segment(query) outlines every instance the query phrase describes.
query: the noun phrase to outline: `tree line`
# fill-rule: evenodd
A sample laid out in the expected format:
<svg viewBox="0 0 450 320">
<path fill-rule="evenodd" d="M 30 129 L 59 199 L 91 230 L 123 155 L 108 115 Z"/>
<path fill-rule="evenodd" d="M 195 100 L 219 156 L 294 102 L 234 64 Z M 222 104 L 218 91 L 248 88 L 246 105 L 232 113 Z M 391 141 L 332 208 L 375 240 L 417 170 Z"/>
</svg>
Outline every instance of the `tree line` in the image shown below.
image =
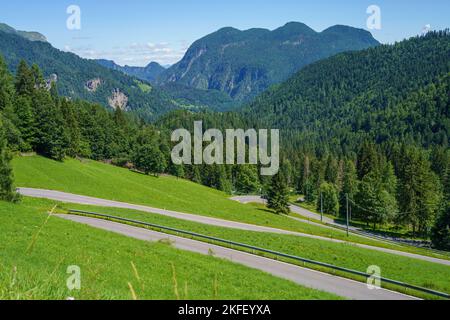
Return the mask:
<svg viewBox="0 0 450 320">
<path fill-rule="evenodd" d="M 171 130 L 183 127 L 189 129 L 196 119 L 204 121 L 205 128 L 247 128 L 249 122 L 238 113 L 193 113 L 185 111 L 177 111 L 162 118 L 157 122 L 150 124 L 120 109 L 108 110 L 100 105 L 59 96 L 56 84 L 49 89 L 44 82 L 39 66 L 28 66 L 24 61 L 20 62 L 15 77 L 9 73 L 4 62 L 0 57 L 0 199 L 14 201 L 18 199 L 14 191 L 10 159 L 13 152 L 35 152 L 60 162 L 66 157 L 77 157 L 110 162 L 115 165 L 133 168 L 148 174 L 168 174 L 193 181 L 232 194 L 261 194 L 268 199 L 269 207 L 282 214 L 288 213 L 289 195 L 293 193 L 305 195 L 305 201 L 315 204 L 326 213 L 338 216 L 345 213 L 348 198 L 352 216 L 375 227 L 387 223 L 409 228 L 417 235 L 432 236 L 436 247 L 449 249 L 449 189 L 448 185 L 449 151 L 445 144 L 436 144 L 427 148 L 409 142 L 387 141 L 381 143 L 368 138 L 357 148 L 353 147 L 346 152 L 317 148 L 308 144 L 283 148 L 282 162 L 279 174 L 271 178 L 260 176 L 258 166 L 248 165 L 189 165 L 175 166 L 170 159 L 171 146 L 170 137 Z M 284 140 L 293 132 L 284 131 Z"/>
</svg>

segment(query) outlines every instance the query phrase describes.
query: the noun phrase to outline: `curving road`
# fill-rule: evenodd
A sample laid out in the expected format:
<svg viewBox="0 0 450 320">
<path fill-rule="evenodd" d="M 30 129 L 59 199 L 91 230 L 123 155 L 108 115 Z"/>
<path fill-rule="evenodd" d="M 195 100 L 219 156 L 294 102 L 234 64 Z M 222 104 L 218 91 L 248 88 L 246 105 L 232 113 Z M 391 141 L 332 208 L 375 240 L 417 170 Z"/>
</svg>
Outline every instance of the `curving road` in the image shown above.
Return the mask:
<svg viewBox="0 0 450 320">
<path fill-rule="evenodd" d="M 308 219 L 319 221 L 321 220 L 321 216 L 318 214 L 314 213 L 310 211 L 297 206 L 291 205 L 290 208 L 293 213 L 296 213 Z M 259 196 L 236 196 L 229 199 L 245 204 L 252 203 L 257 203 L 266 204 L 266 200 L 263 199 Z M 324 216 L 322 221 L 331 225 L 341 226 L 342 228 L 342 225 L 336 223 L 334 220 Z M 319 225 L 322 226 L 324 225 Z"/>
<path fill-rule="evenodd" d="M 43 198 L 57 201 L 65 203 L 74 203 L 78 204 L 105 207 L 128 209 L 167 216 L 179 219 L 210 225 L 248 231 L 261 232 L 290 235 L 338 243 L 343 243 L 366 249 L 378 251 L 436 263 L 450 266 L 450 260 L 445 260 L 406 252 L 389 249 L 361 244 L 351 243 L 345 241 L 313 235 L 290 231 L 275 228 L 260 226 L 214 218 L 166 210 L 145 206 L 126 203 L 96 198 L 78 195 L 56 191 L 39 189 L 25 188 L 18 188 L 17 190 L 21 195 L 36 198 Z"/>
<path fill-rule="evenodd" d="M 61 215 L 57 215 L 58 217 L 75 222 L 82 223 L 97 228 L 113 232 L 137 239 L 148 241 L 152 241 L 169 240 L 172 246 L 179 249 L 207 255 L 213 254 L 215 257 L 225 259 L 249 267 L 260 270 L 278 277 L 289 280 L 303 286 L 335 294 L 341 297 L 354 300 L 417 300 L 419 299 L 399 293 L 384 289 L 374 290 L 370 290 L 366 284 L 316 271 L 304 268 L 262 257 L 202 242 L 161 233 L 150 230 L 98 219 L 79 216 Z"/>
</svg>

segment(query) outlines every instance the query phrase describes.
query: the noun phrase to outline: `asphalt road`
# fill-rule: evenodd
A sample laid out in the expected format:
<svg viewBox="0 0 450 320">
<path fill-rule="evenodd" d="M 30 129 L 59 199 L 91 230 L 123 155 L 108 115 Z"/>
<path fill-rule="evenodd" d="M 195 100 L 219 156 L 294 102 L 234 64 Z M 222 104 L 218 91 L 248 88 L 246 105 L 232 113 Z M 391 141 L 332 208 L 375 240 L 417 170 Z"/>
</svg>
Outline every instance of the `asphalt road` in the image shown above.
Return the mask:
<svg viewBox="0 0 450 320">
<path fill-rule="evenodd" d="M 395 250 L 372 246 L 362 244 L 350 243 L 345 241 L 313 235 L 267 227 L 254 225 L 214 218 L 166 210 L 145 206 L 126 203 L 77 195 L 55 191 L 38 189 L 24 188 L 17 188 L 18 192 L 24 196 L 49 199 L 65 203 L 72 203 L 104 207 L 121 208 L 162 215 L 184 220 L 210 225 L 248 231 L 261 232 L 290 235 L 338 243 L 343 243 L 367 249 L 379 251 L 426 261 L 450 266 L 450 260 L 446 260 Z"/>
<path fill-rule="evenodd" d="M 114 222 L 80 216 L 64 215 L 56 215 L 59 217 L 68 220 L 88 225 L 97 228 L 113 232 L 137 239 L 148 241 L 152 241 L 169 240 L 172 246 L 179 249 L 207 255 L 213 254 L 215 257 L 225 259 L 251 268 L 260 270 L 278 277 L 289 280 L 303 286 L 335 294 L 341 297 L 354 300 L 416 300 L 416 298 L 395 292 L 383 289 L 375 290 L 370 290 L 366 284 L 343 278 L 299 267 L 285 263 L 210 244 L 202 242 L 161 233 L 145 229 L 122 224 Z"/>
<path fill-rule="evenodd" d="M 293 213 L 296 213 L 308 219 L 319 221 L 321 221 L 321 216 L 318 214 L 312 212 L 303 208 L 297 206 L 291 205 L 290 208 Z M 251 203 L 260 203 L 265 204 L 266 200 L 263 199 L 259 196 L 237 196 L 230 199 L 236 201 L 246 204 Z M 333 219 L 323 216 L 323 222 L 331 225 L 342 226 L 341 224 L 337 224 Z"/>
</svg>

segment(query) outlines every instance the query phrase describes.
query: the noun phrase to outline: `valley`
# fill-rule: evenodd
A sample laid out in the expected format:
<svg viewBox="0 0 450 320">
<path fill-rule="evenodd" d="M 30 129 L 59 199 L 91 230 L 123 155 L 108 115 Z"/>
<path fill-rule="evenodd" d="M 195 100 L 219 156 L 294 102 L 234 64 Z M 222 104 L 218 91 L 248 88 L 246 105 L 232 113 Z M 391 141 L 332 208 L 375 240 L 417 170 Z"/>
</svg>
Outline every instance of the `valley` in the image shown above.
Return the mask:
<svg viewBox="0 0 450 320">
<path fill-rule="evenodd" d="M 234 301 L 289 300 L 450 300 L 450 119 L 450 30 L 428 30 L 392 43 L 376 39 L 385 33 L 329 22 L 318 31 L 301 22 L 289 22 L 273 28 L 248 27 L 252 20 L 234 27 L 217 28 L 215 23 L 196 30 L 201 20 L 188 22 L 181 34 L 194 41 L 178 40 L 180 28 L 142 31 L 149 22 L 137 19 L 113 34 L 119 39 L 140 33 L 155 38 L 172 35 L 172 42 L 151 42 L 115 45 L 113 39 L 98 41 L 98 46 L 115 47 L 99 51 L 79 46 L 80 56 L 63 48 L 57 30 L 46 35 L 0 22 L 0 300 L 174 300 Z M 81 27 L 64 35 L 86 35 Z M 91 23 L 82 24 L 91 31 L 96 30 Z M 84 37 L 70 38 L 83 43 Z"/>
</svg>

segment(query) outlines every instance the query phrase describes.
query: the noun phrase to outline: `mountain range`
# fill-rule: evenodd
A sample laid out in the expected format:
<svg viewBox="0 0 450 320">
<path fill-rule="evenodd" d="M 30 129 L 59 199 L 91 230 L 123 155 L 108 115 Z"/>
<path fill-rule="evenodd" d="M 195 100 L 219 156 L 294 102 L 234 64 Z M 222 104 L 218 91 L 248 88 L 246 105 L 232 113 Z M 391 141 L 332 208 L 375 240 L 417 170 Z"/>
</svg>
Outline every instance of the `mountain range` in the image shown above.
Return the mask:
<svg viewBox="0 0 450 320">
<path fill-rule="evenodd" d="M 299 146 L 313 145 L 332 148 L 341 152 L 347 150 L 350 143 L 354 151 L 366 139 L 380 143 L 396 141 L 428 147 L 438 144 L 448 147 L 450 131 L 449 113 L 450 95 L 450 31 L 440 31 L 409 39 L 393 45 L 385 45 L 357 52 L 343 53 L 307 66 L 284 83 L 265 92 L 243 109 L 242 118 L 250 120 L 250 128 L 255 125 L 274 128 L 283 128 L 291 131 L 287 140 L 292 145 L 297 141 Z"/>
<path fill-rule="evenodd" d="M 0 31 L 7 33 L 14 34 L 22 37 L 28 40 L 32 41 L 36 41 L 47 42 L 47 40 L 45 36 L 40 33 L 36 32 L 20 31 L 13 28 L 3 23 L 0 23 Z"/>
<path fill-rule="evenodd" d="M 103 59 L 98 59 L 96 62 L 105 67 L 122 72 L 129 75 L 134 76 L 142 80 L 147 81 L 153 84 L 159 76 L 167 69 L 155 62 L 150 62 L 147 66 L 143 67 L 127 66 L 129 65 L 123 66 L 117 65 L 114 61 Z"/>
<path fill-rule="evenodd" d="M 244 31 L 229 27 L 221 29 L 197 41 L 190 47 L 182 60 L 162 73 L 158 79 L 159 84 L 176 83 L 203 90 L 212 89 L 224 92 L 237 101 L 247 101 L 254 97 L 274 84 L 281 83 L 303 67 L 318 60 L 323 59 L 344 51 L 360 50 L 379 45 L 369 32 L 346 26 L 333 26 L 319 33 L 302 23 L 292 22 L 282 27 L 272 31 L 264 29 L 252 29 Z"/>
<path fill-rule="evenodd" d="M 61 51 L 51 46 L 40 33 L 19 31 L 4 24 L 0 25 L 0 52 L 4 57 L 10 70 L 14 73 L 21 59 L 31 64 L 35 63 L 41 68 L 49 82 L 56 82 L 60 94 L 73 99 L 81 99 L 101 104 L 109 108 L 119 107 L 125 110 L 131 111 L 146 119 L 152 120 L 172 110 L 185 109 L 192 111 L 204 110 L 223 111 L 233 109 L 250 100 L 274 84 L 280 83 L 308 64 L 343 51 L 362 49 L 379 45 L 369 32 L 345 26 L 335 26 L 319 33 L 300 23 L 290 23 L 273 31 L 262 29 L 254 29 L 242 31 L 232 28 L 224 28 L 197 41 L 191 46 L 181 61 L 167 69 L 156 63 L 151 63 L 145 67 L 120 66 L 112 61 L 104 60 L 87 60 L 70 53 Z"/>
</svg>

